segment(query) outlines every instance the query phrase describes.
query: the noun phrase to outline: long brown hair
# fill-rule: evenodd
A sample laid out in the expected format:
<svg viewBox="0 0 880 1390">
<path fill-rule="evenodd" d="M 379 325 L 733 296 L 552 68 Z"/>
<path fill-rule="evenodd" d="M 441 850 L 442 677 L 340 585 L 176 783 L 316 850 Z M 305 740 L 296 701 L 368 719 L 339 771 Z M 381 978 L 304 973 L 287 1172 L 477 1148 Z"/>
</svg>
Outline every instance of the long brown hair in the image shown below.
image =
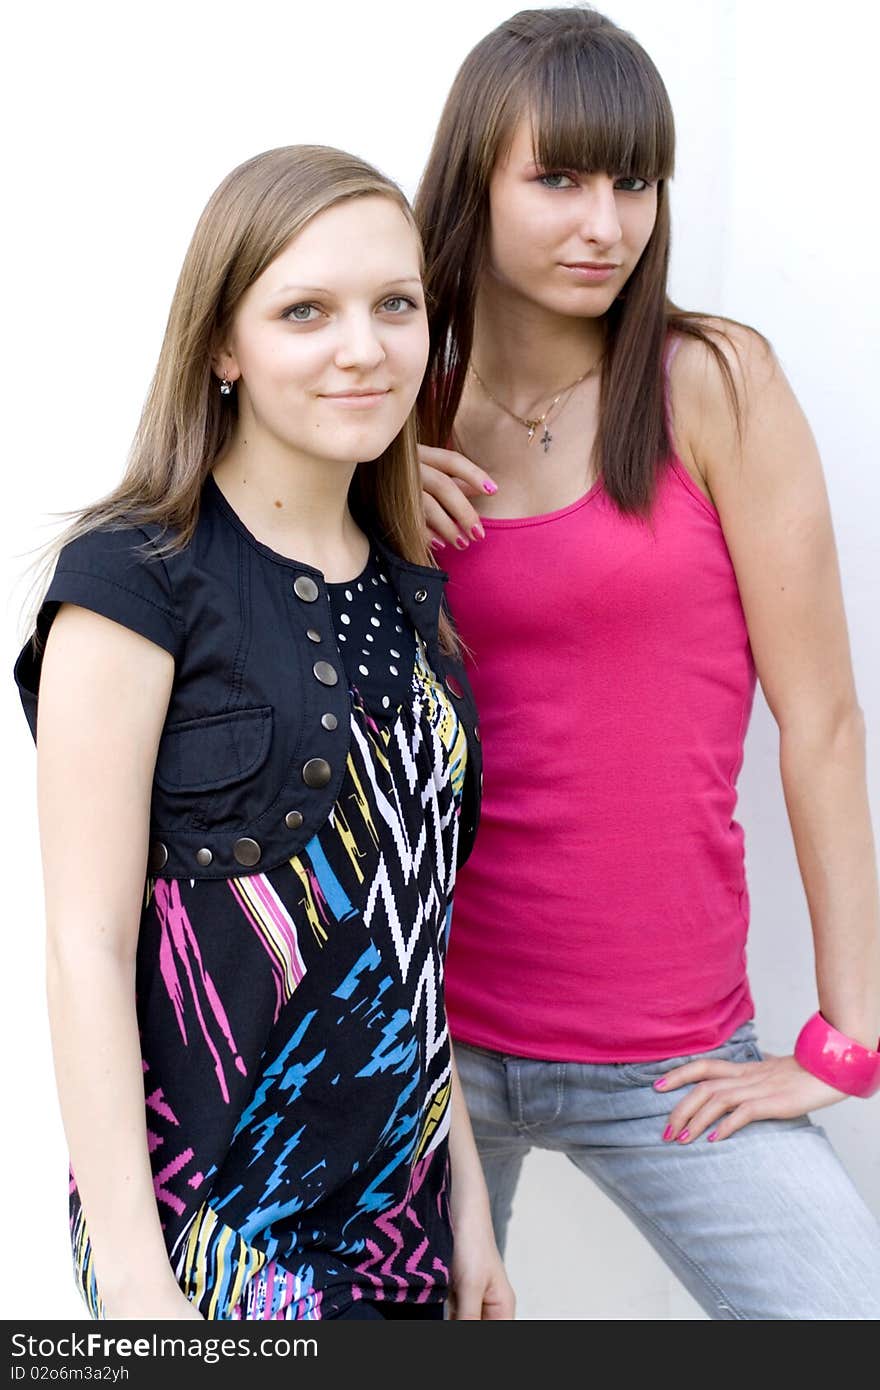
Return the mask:
<svg viewBox="0 0 880 1390">
<path fill-rule="evenodd" d="M 39 581 L 44 591 L 50 568 L 65 544 L 90 530 L 141 524 L 158 525 L 169 537 L 160 548 L 165 553 L 185 547 L 196 528 L 202 484 L 229 441 L 236 415 L 236 394 L 223 398 L 211 366 L 212 354 L 224 339 L 242 295 L 284 248 L 317 214 L 346 199 L 379 195 L 393 200 L 418 234 L 408 202 L 396 184 L 361 159 L 330 147 L 299 145 L 274 149 L 255 156 L 232 171 L 213 193 L 198 222 L 175 289 L 159 359 L 122 481 L 107 496 L 82 510 L 43 556 Z M 404 560 L 437 567 L 425 537 L 414 411 L 379 459 L 357 465 L 349 498 L 360 521 L 385 539 Z M 440 641 L 447 652 L 459 651 L 451 624 L 441 614 Z"/>
<path fill-rule="evenodd" d="M 519 118 L 531 114 L 536 157 L 546 170 L 572 169 L 648 179 L 657 183 L 657 213 L 652 235 L 624 290 L 604 316 L 605 341 L 594 464 L 607 492 L 623 513 L 649 514 L 659 465 L 671 448 L 666 419 L 663 356 L 667 334 L 674 332 L 700 340 L 716 358 L 740 427 L 740 405 L 731 368 L 717 341 L 725 330 L 706 327 L 705 316 L 680 310 L 666 295 L 670 234 L 667 182 L 674 168 L 674 121 L 668 95 L 655 65 L 634 38 L 595 10 L 581 6 L 520 11 L 482 39 L 465 59 L 450 90 L 413 207 L 427 257 L 425 279 L 431 325 L 431 352 L 420 398 L 421 433 L 427 443 L 448 447 L 472 351 L 476 295 L 487 254 L 489 227 L 488 183 L 497 161 L 505 156 Z"/>
</svg>

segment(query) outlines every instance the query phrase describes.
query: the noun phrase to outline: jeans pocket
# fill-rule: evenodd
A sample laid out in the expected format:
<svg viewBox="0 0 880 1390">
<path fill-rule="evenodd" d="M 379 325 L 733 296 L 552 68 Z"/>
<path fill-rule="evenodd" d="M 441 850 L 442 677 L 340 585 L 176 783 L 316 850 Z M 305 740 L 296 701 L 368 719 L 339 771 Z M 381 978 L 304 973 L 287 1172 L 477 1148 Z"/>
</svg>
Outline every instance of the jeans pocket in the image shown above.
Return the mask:
<svg viewBox="0 0 880 1390">
<path fill-rule="evenodd" d="M 654 1061 L 619 1064 L 619 1075 L 628 1081 L 641 1085 L 651 1085 L 667 1072 L 697 1060 L 709 1059 L 734 1062 L 738 1063 L 762 1060 L 762 1054 L 757 1043 L 754 1023 L 750 1020 L 738 1028 L 725 1042 L 714 1048 Z"/>
</svg>

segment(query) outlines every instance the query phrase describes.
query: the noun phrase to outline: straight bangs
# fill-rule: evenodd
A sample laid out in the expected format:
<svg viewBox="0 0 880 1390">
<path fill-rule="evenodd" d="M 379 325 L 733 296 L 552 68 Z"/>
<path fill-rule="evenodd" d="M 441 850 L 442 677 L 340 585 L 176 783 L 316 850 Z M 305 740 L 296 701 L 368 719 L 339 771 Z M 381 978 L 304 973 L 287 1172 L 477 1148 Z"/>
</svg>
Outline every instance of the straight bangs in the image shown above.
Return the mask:
<svg viewBox="0 0 880 1390">
<path fill-rule="evenodd" d="M 531 111 L 535 156 L 545 170 L 565 170 L 643 178 L 652 182 L 672 177 L 674 162 L 674 121 L 668 94 L 648 55 L 619 31 L 611 34 L 593 33 L 585 43 L 583 35 L 565 35 L 548 50 L 543 47 L 527 67 L 519 94 L 519 111 Z"/>
<path fill-rule="evenodd" d="M 717 340 L 726 330 L 706 325 L 705 316 L 680 310 L 668 299 L 669 223 L 668 181 L 674 168 L 674 120 L 666 88 L 650 57 L 632 36 L 587 4 L 518 11 L 480 41 L 465 59 L 447 99 L 416 201 L 417 220 L 425 242 L 431 349 L 420 401 L 422 441 L 439 448 L 450 448 L 472 354 L 477 306 L 491 240 L 489 186 L 494 168 L 506 159 L 520 119 L 530 118 L 534 154 L 544 173 L 601 174 L 656 183 L 656 219 L 649 239 L 624 289 L 603 315 L 604 348 L 600 381 L 599 427 L 591 453 L 591 467 L 622 514 L 649 518 L 661 462 L 669 455 L 664 354 L 670 335 L 698 340 L 715 359 L 740 423 L 739 395 L 727 356 Z"/>
</svg>

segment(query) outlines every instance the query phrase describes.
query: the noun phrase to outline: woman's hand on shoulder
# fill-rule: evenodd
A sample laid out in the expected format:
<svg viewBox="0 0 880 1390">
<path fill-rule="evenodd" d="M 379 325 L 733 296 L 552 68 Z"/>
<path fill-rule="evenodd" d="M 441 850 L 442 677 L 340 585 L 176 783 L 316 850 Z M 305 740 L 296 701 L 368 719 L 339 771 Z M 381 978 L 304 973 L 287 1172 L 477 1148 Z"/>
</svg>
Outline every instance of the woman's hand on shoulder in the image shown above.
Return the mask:
<svg viewBox="0 0 880 1390">
<path fill-rule="evenodd" d="M 471 540 L 481 540 L 485 538 L 480 516 L 468 500 L 469 497 L 495 494 L 497 486 L 485 471 L 461 454 L 451 450 L 420 445 L 419 452 L 425 519 L 428 538 L 437 550 L 449 543 L 460 549 L 465 549 Z"/>
</svg>

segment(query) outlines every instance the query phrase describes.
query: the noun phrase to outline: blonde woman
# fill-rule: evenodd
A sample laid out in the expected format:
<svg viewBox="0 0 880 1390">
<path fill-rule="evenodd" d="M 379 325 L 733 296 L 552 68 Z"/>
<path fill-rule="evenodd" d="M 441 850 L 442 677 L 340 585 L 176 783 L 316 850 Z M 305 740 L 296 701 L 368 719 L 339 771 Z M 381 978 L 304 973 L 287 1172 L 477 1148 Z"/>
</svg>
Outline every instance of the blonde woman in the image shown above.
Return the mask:
<svg viewBox="0 0 880 1390">
<path fill-rule="evenodd" d="M 443 580 L 421 538 L 419 479 L 412 412 L 429 349 L 418 237 L 402 193 L 364 162 L 325 147 L 289 147 L 262 154 L 234 170 L 211 197 L 189 247 L 129 467 L 120 485 L 72 524 L 15 675 L 38 746 L 39 805 L 47 906 L 49 1006 L 60 1100 L 72 1163 L 71 1225 L 76 1276 L 92 1316 L 237 1319 L 441 1317 L 448 1294 L 456 1317 L 510 1317 L 513 1301 L 495 1250 L 483 1181 L 451 1058 L 443 1003 L 443 963 L 456 867 L 470 852 L 480 807 L 480 750 L 473 701 L 443 602 Z"/>
</svg>

